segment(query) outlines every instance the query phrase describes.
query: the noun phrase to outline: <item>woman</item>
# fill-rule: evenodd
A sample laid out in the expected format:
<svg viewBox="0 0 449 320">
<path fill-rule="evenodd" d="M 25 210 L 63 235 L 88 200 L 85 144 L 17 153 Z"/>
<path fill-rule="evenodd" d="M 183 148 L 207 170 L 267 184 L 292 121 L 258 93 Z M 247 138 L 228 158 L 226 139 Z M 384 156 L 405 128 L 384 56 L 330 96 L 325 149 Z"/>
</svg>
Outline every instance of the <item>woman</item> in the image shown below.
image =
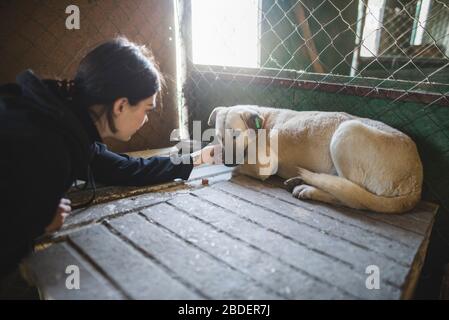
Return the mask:
<svg viewBox="0 0 449 320">
<path fill-rule="evenodd" d="M 161 88 L 162 78 L 146 49 L 130 42 L 125 38 L 117 38 L 100 45 L 86 55 L 80 64 L 73 81 L 40 80 L 30 69 L 17 76 L 17 83 L 0 86 L 0 143 L 1 147 L 0 168 L 0 276 L 12 271 L 31 248 L 35 238 L 45 233 L 54 231 L 61 227 L 65 216 L 71 211 L 70 201 L 62 197 L 76 179 L 107 184 L 139 186 L 165 182 L 178 178 L 187 179 L 194 165 L 213 162 L 213 147 L 207 147 L 193 155 L 184 155 L 181 163 L 168 157 L 134 158 L 108 151 L 102 141 L 109 137 L 127 142 L 134 133 L 148 121 L 149 114 L 156 106 L 156 96 Z"/>
</svg>

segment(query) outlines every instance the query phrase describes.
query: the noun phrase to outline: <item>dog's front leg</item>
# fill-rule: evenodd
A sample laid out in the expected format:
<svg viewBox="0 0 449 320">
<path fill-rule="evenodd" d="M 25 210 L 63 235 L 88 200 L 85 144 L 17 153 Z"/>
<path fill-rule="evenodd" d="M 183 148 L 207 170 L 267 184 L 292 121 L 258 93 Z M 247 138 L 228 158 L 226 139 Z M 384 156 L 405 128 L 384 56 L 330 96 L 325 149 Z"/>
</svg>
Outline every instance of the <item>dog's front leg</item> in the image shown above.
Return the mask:
<svg viewBox="0 0 449 320">
<path fill-rule="evenodd" d="M 340 206 L 342 204 L 339 200 L 329 193 L 322 190 L 314 186 L 306 184 L 309 180 L 308 180 L 313 173 L 307 170 L 302 168 L 298 168 L 298 173 L 299 175 L 286 180 L 284 183 L 295 198 L 302 200 L 313 200 L 327 203 Z"/>
<path fill-rule="evenodd" d="M 284 183 L 284 184 L 289 192 L 292 192 L 295 187 L 304 183 L 302 179 L 299 177 L 293 177 L 289 179 L 287 179 Z"/>
</svg>

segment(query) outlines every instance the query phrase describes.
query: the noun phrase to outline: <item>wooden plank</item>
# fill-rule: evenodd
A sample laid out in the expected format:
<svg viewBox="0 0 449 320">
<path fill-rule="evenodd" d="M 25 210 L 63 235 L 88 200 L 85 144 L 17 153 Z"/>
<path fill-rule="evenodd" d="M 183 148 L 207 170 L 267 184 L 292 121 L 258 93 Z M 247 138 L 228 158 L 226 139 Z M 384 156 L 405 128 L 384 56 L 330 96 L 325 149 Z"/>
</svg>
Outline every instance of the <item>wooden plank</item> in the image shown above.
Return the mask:
<svg viewBox="0 0 449 320">
<path fill-rule="evenodd" d="M 374 251 L 406 266 L 411 265 L 417 248 L 411 248 L 394 241 L 357 227 L 342 222 L 324 215 L 317 214 L 301 207 L 282 201 L 261 193 L 231 182 L 223 182 L 215 185 L 213 187 L 239 198 L 275 212 L 290 219 L 306 224 L 324 233 L 332 235 L 341 238 L 358 246 L 362 246 L 369 250 Z"/>
<path fill-rule="evenodd" d="M 431 229 L 429 229 L 426 235 L 424 240 L 415 256 L 415 258 L 407 276 L 407 279 L 402 289 L 401 299 L 412 299 L 414 295 L 415 289 L 418 282 L 425 259 L 430 239 Z"/>
<path fill-rule="evenodd" d="M 176 208 L 161 204 L 143 212 L 148 218 L 173 232 L 190 243 L 236 269 L 241 271 L 255 280 L 276 291 L 285 297 L 292 298 L 315 298 L 319 296 L 325 298 L 344 298 L 349 296 L 338 290 L 331 284 L 324 283 L 297 271 L 282 263 L 277 259 L 236 239 L 216 230 L 212 227 L 190 216 Z M 189 203 L 188 207 L 194 210 L 202 210 L 198 206 L 198 199 L 186 196 L 173 199 L 173 205 L 178 204 L 178 199 L 183 207 L 186 199 Z"/>
<path fill-rule="evenodd" d="M 415 217 L 418 219 L 423 218 L 422 220 L 428 221 L 429 222 L 434 220 L 437 212 L 439 208 L 439 206 L 438 204 L 422 200 L 418 205 L 420 208 L 429 212 L 434 212 L 431 215 L 423 217 Z"/>
<path fill-rule="evenodd" d="M 232 177 L 232 172 L 227 172 L 220 174 L 204 178 L 207 179 L 207 183 L 203 185 L 203 178 L 190 181 L 190 179 L 187 183 L 192 189 L 201 188 L 207 186 L 208 186 L 221 182 L 225 181 L 229 181 Z"/>
<path fill-rule="evenodd" d="M 169 191 L 176 190 L 181 190 L 186 187 L 180 179 L 179 181 L 172 181 L 160 184 L 134 187 L 126 186 L 96 186 L 95 198 L 91 204 L 98 204 L 112 201 L 128 197 L 132 197 L 151 192 Z M 85 207 L 85 204 L 92 199 L 93 191 L 90 187 L 85 190 L 72 190 L 65 196 L 71 200 L 73 208 L 80 208 Z"/>
<path fill-rule="evenodd" d="M 187 196 L 173 198 L 170 203 L 196 217 L 196 219 L 182 215 L 178 215 L 176 219 L 159 215 L 161 218 L 166 217 L 162 222 L 160 218 L 156 221 L 169 228 L 174 229 L 187 239 L 191 238 L 199 245 L 212 252 L 217 252 L 215 239 L 208 237 L 208 232 L 195 219 L 200 220 L 236 241 L 232 242 L 228 239 L 228 244 L 217 247 L 227 247 L 227 251 L 219 253 L 221 257 L 235 260 L 235 256 L 244 252 L 245 248 L 237 243 L 242 242 L 280 260 L 280 261 L 296 270 L 311 276 L 318 281 L 326 282 L 331 291 L 336 287 L 352 296 L 367 299 L 390 299 L 399 298 L 400 290 L 383 282 L 379 290 L 368 290 L 365 285 L 366 276 L 365 269 L 355 268 L 341 262 L 329 256 L 310 249 L 271 230 L 276 222 L 269 222 L 266 227 L 249 222 L 244 218 L 199 199 Z M 194 191 L 206 196 L 210 188 Z M 150 208 L 149 213 L 160 205 Z M 241 215 L 249 214 L 245 209 Z M 316 294 L 315 298 L 320 298 L 320 294 Z M 337 294 L 334 290 L 331 295 Z M 258 274 L 256 269 L 253 274 Z M 256 210 L 255 214 L 261 212 Z M 221 239 L 220 244 L 225 240 Z M 263 261 L 268 261 L 265 257 Z"/>
<path fill-rule="evenodd" d="M 218 299 L 274 299 L 281 297 L 271 292 L 267 292 L 263 287 L 240 272 L 232 268 L 182 240 L 165 231 L 141 217 L 137 215 L 129 215 L 110 221 L 111 226 L 143 250 L 163 264 L 180 278 L 182 278 L 203 293 L 207 298 Z M 164 212 L 165 215 L 171 215 L 171 219 L 177 219 L 176 213 Z"/>
<path fill-rule="evenodd" d="M 180 179 L 175 179 L 175 180 L 159 184 L 143 186 L 114 186 L 97 184 L 96 189 L 96 195 L 93 204 L 98 204 L 152 192 L 179 190 L 186 189 L 185 183 Z M 227 173 L 231 176 L 233 168 L 230 168 L 223 165 L 202 165 L 193 169 L 187 181 L 195 183 L 198 180 L 207 177 L 213 177 Z M 72 202 L 72 207 L 76 208 L 80 208 L 84 206 L 83 204 L 91 199 L 93 192 L 90 187 L 84 190 L 77 189 L 73 187 L 68 191 L 67 196 Z"/>
<path fill-rule="evenodd" d="M 394 299 L 411 297 L 420 271 L 436 208 L 433 204 L 420 203 L 416 210 L 398 219 L 393 215 L 383 215 L 343 208 L 337 208 L 321 203 L 301 201 L 292 197 L 286 190 L 246 177 L 238 176 L 229 181 L 233 173 L 229 168 L 217 166 L 206 167 L 181 189 L 142 195 L 93 206 L 87 210 L 76 210 L 62 231 L 54 239 L 67 239 L 66 243 L 58 244 L 38 253 L 46 256 L 33 263 L 32 268 L 47 263 L 35 277 L 41 284 L 47 297 L 64 297 L 61 272 L 58 282 L 41 273 L 69 261 L 82 264 L 82 279 L 88 278 L 92 299 L 103 297 L 97 291 L 101 288 L 115 298 L 184 299 L 210 298 L 219 299 L 274 299 L 278 298 L 299 299 Z M 380 266 L 381 290 L 368 290 L 365 285 L 366 277 L 365 268 L 372 264 Z M 201 182 L 201 177 L 207 177 L 211 187 L 205 187 Z"/>
<path fill-rule="evenodd" d="M 229 180 L 232 175 L 232 169 L 224 166 L 217 165 L 215 166 L 202 166 L 193 169 L 192 173 L 189 179 L 189 184 L 183 188 L 177 188 L 179 183 L 177 181 L 174 186 L 170 183 L 154 186 L 148 186 L 148 193 L 142 194 L 139 193 L 135 194 L 131 193 L 123 194 L 118 197 L 114 196 L 114 201 L 109 200 L 104 205 L 102 201 L 98 204 L 84 208 L 73 210 L 72 214 L 67 219 L 64 225 L 64 229 L 71 228 L 77 225 L 101 221 L 103 218 L 117 215 L 140 209 L 147 206 L 164 201 L 181 192 L 188 192 L 188 187 L 196 186 L 197 187 L 202 186 L 200 181 L 196 183 L 196 181 L 204 177 L 209 177 L 208 179 L 210 184 L 214 183 L 218 181 Z M 155 192 L 162 189 L 165 190 L 162 192 Z M 107 187 L 110 188 L 117 188 L 115 187 Z"/>
<path fill-rule="evenodd" d="M 270 185 L 262 183 L 254 179 L 243 176 L 239 176 L 232 179 L 233 182 L 258 191 L 284 201 L 307 209 L 317 214 L 323 214 L 347 224 L 353 225 L 382 236 L 401 243 L 402 245 L 409 246 L 413 248 L 418 248 L 423 238 L 415 236 L 416 234 L 385 222 L 374 219 L 370 219 L 367 215 L 363 214 L 359 211 L 353 210 L 346 208 L 333 206 L 317 202 L 307 202 L 295 198 L 286 190 Z"/>
<path fill-rule="evenodd" d="M 193 169 L 189 177 L 189 181 L 206 177 L 214 176 L 220 174 L 227 173 L 231 173 L 235 169 L 231 167 L 227 167 L 223 165 L 201 165 L 203 166 L 196 167 Z"/>
<path fill-rule="evenodd" d="M 201 296 L 176 279 L 165 270 L 158 264 L 135 250 L 129 245 L 110 232 L 104 226 L 97 225 L 79 231 L 69 236 L 70 240 L 102 270 L 106 274 L 114 281 L 118 287 L 130 297 L 134 299 L 199 299 Z"/>
<path fill-rule="evenodd" d="M 88 224 L 101 221 L 103 219 L 119 215 L 121 215 L 144 208 L 169 199 L 176 193 L 170 192 L 150 193 L 138 196 L 125 198 L 107 203 L 95 205 L 88 207 L 74 210 L 67 218 L 64 225 L 63 230 L 66 229 L 72 228 L 79 225 Z"/>
<path fill-rule="evenodd" d="M 196 190 L 194 193 L 200 197 L 226 209 L 252 222 L 268 228 L 310 249 L 346 263 L 356 270 L 363 273 L 369 265 L 377 265 L 382 271 L 382 279 L 384 283 L 392 284 L 399 288 L 403 283 L 408 269 L 380 255 L 355 245 L 351 243 L 324 233 L 307 225 L 295 222 L 277 214 L 223 193 L 217 190 L 211 188 Z"/>
<path fill-rule="evenodd" d="M 416 233 L 421 235 L 425 235 L 431 224 L 422 221 L 417 219 L 413 218 L 412 214 L 416 216 L 423 215 L 434 214 L 435 212 L 424 210 L 418 206 L 413 209 L 412 213 L 397 214 L 384 214 L 372 212 L 366 212 L 367 216 L 399 227 Z"/>
<path fill-rule="evenodd" d="M 195 179 L 189 181 L 180 187 L 177 182 L 173 187 L 170 183 L 166 184 L 166 189 L 161 185 L 150 187 L 152 192 L 143 194 L 137 193 L 123 194 L 117 197 L 115 194 L 112 198 L 114 201 L 105 202 L 99 201 L 99 203 L 87 207 L 75 209 L 67 218 L 61 230 L 53 234 L 44 236 L 38 239 L 38 243 L 56 241 L 66 236 L 75 230 L 87 225 L 100 222 L 108 218 L 115 217 L 132 212 L 157 203 L 163 202 L 177 194 L 187 193 L 190 189 L 195 188 L 204 187 L 202 181 L 202 177 L 207 177 L 208 185 L 229 180 L 232 176 L 232 169 L 222 166 L 203 166 L 202 171 L 194 176 Z M 161 190 L 162 187 L 163 192 L 155 192 Z M 108 189 L 117 187 L 107 187 Z"/>
<path fill-rule="evenodd" d="M 347 298 L 348 295 L 322 282 L 316 280 L 287 266 L 271 256 L 219 231 L 204 223 L 171 206 L 161 204 L 143 212 L 148 218 L 166 228 L 194 246 L 215 257 L 224 263 L 241 272 L 267 287 L 277 292 L 285 298 L 296 299 L 312 299 L 319 296 L 323 298 Z M 188 207 L 194 210 L 203 210 L 197 206 L 198 199 L 191 197 L 186 197 L 187 201 L 192 200 Z M 181 206 L 185 203 L 182 199 Z M 176 197 L 174 204 L 177 205 Z"/>
<path fill-rule="evenodd" d="M 27 275 L 39 289 L 40 293 L 42 299 L 58 300 L 107 299 L 124 299 L 126 297 L 110 283 L 85 260 L 64 242 L 52 245 L 46 249 L 35 253 L 30 258 L 25 261 L 25 268 L 27 271 Z M 79 268 L 80 282 L 80 289 L 69 289 L 65 286 L 68 275 L 65 268 L 73 264 Z"/>
<path fill-rule="evenodd" d="M 409 299 L 413 297 L 413 293 L 425 258 L 430 233 L 433 223 L 433 218 L 430 222 L 425 219 L 417 220 L 421 223 L 429 226 L 424 237 L 419 236 L 413 233 L 420 245 L 412 249 L 395 241 L 389 240 L 369 232 L 368 233 L 360 232 L 363 229 L 353 230 L 347 225 L 336 225 L 331 232 L 335 232 L 348 239 L 353 238 L 357 244 L 361 244 L 396 261 L 407 262 L 410 268 L 403 286 L 402 299 Z M 288 208 L 294 204 L 287 204 L 290 206 L 284 206 L 285 203 L 273 202 L 272 197 L 233 183 L 226 182 L 215 185 L 214 187 L 228 192 L 236 196 L 249 201 L 255 202 L 259 205 L 263 206 L 283 214 L 292 212 L 294 217 L 299 217 L 297 207 Z M 329 232 L 325 226 L 330 224 L 322 221 L 323 215 L 318 214 L 314 214 L 312 221 L 317 223 L 315 227 L 322 228 L 324 231 Z M 437 207 L 432 203 L 421 202 L 418 206 L 417 210 L 426 210 L 435 214 Z M 423 215 L 420 217 L 427 217 L 430 215 Z M 304 210 L 300 206 L 300 211 Z M 368 219 L 368 222 L 372 220 Z"/>
</svg>

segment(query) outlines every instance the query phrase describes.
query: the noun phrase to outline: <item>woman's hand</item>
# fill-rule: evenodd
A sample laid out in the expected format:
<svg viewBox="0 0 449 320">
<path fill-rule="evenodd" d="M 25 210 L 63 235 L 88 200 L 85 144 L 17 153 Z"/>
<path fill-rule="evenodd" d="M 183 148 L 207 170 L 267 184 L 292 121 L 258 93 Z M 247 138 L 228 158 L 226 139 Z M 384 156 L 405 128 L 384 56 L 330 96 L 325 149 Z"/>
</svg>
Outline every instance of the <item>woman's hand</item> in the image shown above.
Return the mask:
<svg viewBox="0 0 449 320">
<path fill-rule="evenodd" d="M 209 145 L 211 146 L 207 146 L 202 149 L 191 154 L 193 161 L 194 166 L 196 166 L 204 164 L 222 164 L 222 153 L 221 146 L 219 145 Z"/>
<path fill-rule="evenodd" d="M 51 233 L 59 230 L 62 226 L 64 222 L 66 217 L 71 213 L 71 205 L 70 207 L 71 202 L 70 200 L 65 198 L 61 198 L 60 202 L 57 209 L 56 213 L 51 223 L 46 227 L 45 232 L 47 233 Z"/>
</svg>

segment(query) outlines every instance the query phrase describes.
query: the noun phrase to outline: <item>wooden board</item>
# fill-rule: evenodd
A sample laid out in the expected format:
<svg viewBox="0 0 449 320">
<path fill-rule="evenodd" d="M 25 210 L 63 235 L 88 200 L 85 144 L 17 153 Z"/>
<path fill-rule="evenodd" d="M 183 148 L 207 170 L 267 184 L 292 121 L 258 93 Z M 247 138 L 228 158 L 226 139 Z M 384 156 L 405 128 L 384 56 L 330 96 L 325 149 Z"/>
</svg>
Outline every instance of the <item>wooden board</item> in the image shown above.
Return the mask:
<svg viewBox="0 0 449 320">
<path fill-rule="evenodd" d="M 437 206 L 422 201 L 412 212 L 401 215 L 388 215 L 331 206 L 320 203 L 295 199 L 284 189 L 277 178 L 262 182 L 243 176 L 232 176 L 231 169 L 221 166 L 208 167 L 195 168 L 189 181 L 176 186 L 161 186 L 156 190 L 94 205 L 74 212 L 61 231 L 49 237 L 41 239 L 46 248 L 37 252 L 25 264 L 30 276 L 39 287 L 43 298 L 60 299 L 98 298 L 117 299 L 398 299 L 411 298 L 421 269 Z M 68 290 L 65 286 L 66 275 L 64 271 L 67 264 L 79 265 L 81 274 L 81 290 Z M 367 289 L 367 266 L 379 267 L 379 289 Z M 207 177 L 209 185 L 203 185 L 200 180 Z"/>
<path fill-rule="evenodd" d="M 57 243 L 52 245 L 45 250 L 42 250 L 33 255 L 27 263 L 32 265 L 33 273 L 29 276 L 36 284 L 40 292 L 41 297 L 47 299 L 122 299 L 127 297 L 122 293 L 97 270 L 81 257 L 71 245 L 67 243 Z M 66 285 L 67 275 L 68 277 L 69 266 L 78 266 L 81 277 L 80 290 L 74 289 L 68 289 Z"/>
</svg>

